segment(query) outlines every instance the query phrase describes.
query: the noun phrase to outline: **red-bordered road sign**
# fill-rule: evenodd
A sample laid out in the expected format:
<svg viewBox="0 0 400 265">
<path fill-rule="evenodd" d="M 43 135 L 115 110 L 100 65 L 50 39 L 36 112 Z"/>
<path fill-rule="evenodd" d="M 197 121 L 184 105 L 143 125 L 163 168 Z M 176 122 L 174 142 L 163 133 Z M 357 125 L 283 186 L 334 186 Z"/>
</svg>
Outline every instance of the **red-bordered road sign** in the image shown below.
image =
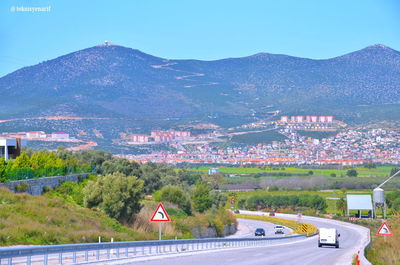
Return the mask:
<svg viewBox="0 0 400 265">
<path fill-rule="evenodd" d="M 165 209 L 162 204 L 163 203 L 160 203 L 157 208 L 152 217 L 150 220 L 150 221 L 155 222 L 167 222 L 171 221 Z"/>
<path fill-rule="evenodd" d="M 379 229 L 377 233 L 377 235 L 392 235 L 392 233 L 389 228 L 389 227 L 386 222 L 384 222 Z"/>
</svg>

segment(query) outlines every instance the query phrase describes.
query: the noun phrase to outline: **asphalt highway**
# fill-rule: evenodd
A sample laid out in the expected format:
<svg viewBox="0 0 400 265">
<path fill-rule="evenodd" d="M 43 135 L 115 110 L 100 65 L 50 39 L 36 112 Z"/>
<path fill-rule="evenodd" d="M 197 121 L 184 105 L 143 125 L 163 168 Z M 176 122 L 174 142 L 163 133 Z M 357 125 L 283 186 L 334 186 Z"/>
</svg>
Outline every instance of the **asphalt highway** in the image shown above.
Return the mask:
<svg viewBox="0 0 400 265">
<path fill-rule="evenodd" d="M 264 229 L 266 233 L 265 237 L 281 237 L 287 235 L 292 235 L 293 233 L 292 229 L 285 227 L 284 228 L 284 234 L 275 234 L 275 229 L 274 231 L 275 224 L 267 222 L 263 222 L 254 220 L 242 219 L 238 218 L 238 231 L 234 234 L 226 237 L 229 238 L 249 238 L 253 237 L 256 238 L 255 234 L 255 230 L 258 228 L 262 228 Z"/>
<path fill-rule="evenodd" d="M 160 257 L 156 257 L 145 260 L 136 260 L 125 261 L 117 264 L 175 265 L 179 264 L 202 265 L 207 264 L 214 265 L 252 265 L 285 264 L 318 265 L 322 264 L 327 265 L 340 265 L 351 264 L 353 256 L 363 246 L 366 236 L 366 232 L 365 228 L 341 222 L 319 218 L 309 217 L 302 217 L 304 222 L 311 223 L 319 227 L 336 228 L 341 235 L 340 240 L 340 248 L 328 247 L 318 248 L 318 236 L 311 237 L 300 241 L 283 243 L 279 245 L 275 245 L 258 247 L 212 251 L 193 253 L 189 253 L 185 255 L 175 255 Z M 268 230 L 269 225 L 262 222 L 256 221 L 249 223 L 243 220 L 238 220 L 242 225 L 242 232 L 240 229 L 237 236 L 252 236 L 251 230 L 259 226 L 266 225 Z M 292 215 L 277 214 L 277 217 L 282 217 L 292 219 L 297 218 Z M 252 213 L 256 215 L 262 213 Z M 247 211 L 242 213 L 248 214 Z"/>
</svg>

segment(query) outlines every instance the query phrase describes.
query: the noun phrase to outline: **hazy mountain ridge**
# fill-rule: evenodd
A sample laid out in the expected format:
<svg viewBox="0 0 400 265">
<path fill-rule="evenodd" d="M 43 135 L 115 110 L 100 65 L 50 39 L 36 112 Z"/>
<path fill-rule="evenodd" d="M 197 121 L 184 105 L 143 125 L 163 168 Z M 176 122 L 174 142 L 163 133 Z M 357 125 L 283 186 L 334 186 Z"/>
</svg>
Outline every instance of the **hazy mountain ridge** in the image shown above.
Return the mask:
<svg viewBox="0 0 400 265">
<path fill-rule="evenodd" d="M 75 52 L 32 66 L 23 68 L 0 78 L 0 91 L 7 96 L 0 99 L 0 117 L 59 114 L 163 119 L 167 118 L 196 119 L 204 120 L 214 118 L 234 119 L 248 117 L 254 112 L 262 116 L 269 110 L 279 109 L 286 113 L 306 114 L 310 113 L 339 115 L 343 118 L 354 116 L 354 107 L 358 105 L 372 105 L 400 103 L 400 52 L 382 45 L 374 45 L 358 51 L 330 59 L 318 60 L 266 53 L 259 53 L 248 57 L 223 59 L 212 61 L 163 59 L 132 49 L 119 46 L 107 46 L 101 45 Z M 378 115 L 385 116 L 385 110 Z M 389 111 L 393 113 L 393 105 Z"/>
</svg>

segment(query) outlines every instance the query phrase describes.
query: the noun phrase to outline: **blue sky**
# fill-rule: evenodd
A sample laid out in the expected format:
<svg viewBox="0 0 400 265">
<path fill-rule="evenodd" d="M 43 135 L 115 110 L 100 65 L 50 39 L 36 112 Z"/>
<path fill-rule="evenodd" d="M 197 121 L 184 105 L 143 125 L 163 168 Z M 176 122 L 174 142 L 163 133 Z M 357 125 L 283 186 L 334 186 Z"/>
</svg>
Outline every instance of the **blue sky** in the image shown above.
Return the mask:
<svg viewBox="0 0 400 265">
<path fill-rule="evenodd" d="M 121 45 L 134 48 L 153 55 L 166 58 L 188 58 L 209 60 L 230 57 L 239 57 L 261 52 L 278 53 L 310 58 L 328 58 L 338 56 L 377 43 L 381 43 L 400 51 L 400 1 L 392 0 L 315 1 L 263 0 L 258 1 L 246 0 L 239 1 L 231 0 L 140 0 L 1 0 L 0 8 L 0 77 L 24 66 L 36 64 L 71 52 L 99 44 L 106 40 Z M 12 12 L 12 7 L 51 7 L 50 12 Z"/>
</svg>

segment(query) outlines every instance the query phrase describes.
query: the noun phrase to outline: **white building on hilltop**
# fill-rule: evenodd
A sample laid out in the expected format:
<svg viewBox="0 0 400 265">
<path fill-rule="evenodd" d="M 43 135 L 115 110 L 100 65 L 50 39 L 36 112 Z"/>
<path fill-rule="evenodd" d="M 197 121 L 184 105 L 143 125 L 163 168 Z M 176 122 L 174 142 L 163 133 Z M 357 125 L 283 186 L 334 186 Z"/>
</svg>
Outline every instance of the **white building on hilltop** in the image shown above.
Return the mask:
<svg viewBox="0 0 400 265">
<path fill-rule="evenodd" d="M 64 132 L 54 132 L 51 134 L 51 138 L 57 140 L 68 140 L 69 138 L 69 134 Z"/>
</svg>

